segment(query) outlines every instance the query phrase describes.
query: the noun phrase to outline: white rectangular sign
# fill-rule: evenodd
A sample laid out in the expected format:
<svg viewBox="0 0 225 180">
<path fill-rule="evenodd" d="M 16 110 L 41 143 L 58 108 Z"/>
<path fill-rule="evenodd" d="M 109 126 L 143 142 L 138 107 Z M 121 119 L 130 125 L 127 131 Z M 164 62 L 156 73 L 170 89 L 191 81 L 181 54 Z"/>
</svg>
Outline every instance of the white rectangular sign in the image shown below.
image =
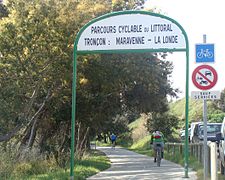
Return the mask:
<svg viewBox="0 0 225 180">
<path fill-rule="evenodd" d="M 106 50 L 144 49 L 158 49 L 162 48 L 171 49 L 179 49 L 186 48 L 185 38 L 179 26 L 170 20 L 159 17 L 142 14 L 122 14 L 102 19 L 95 22 L 86 27 L 86 28 L 82 33 L 79 39 L 77 47 L 78 51 Z"/>
<path fill-rule="evenodd" d="M 192 91 L 191 94 L 191 98 L 196 99 L 194 100 L 202 99 L 206 100 L 211 99 L 211 100 L 216 99 L 220 99 L 220 93 L 221 95 L 220 91 Z"/>
</svg>

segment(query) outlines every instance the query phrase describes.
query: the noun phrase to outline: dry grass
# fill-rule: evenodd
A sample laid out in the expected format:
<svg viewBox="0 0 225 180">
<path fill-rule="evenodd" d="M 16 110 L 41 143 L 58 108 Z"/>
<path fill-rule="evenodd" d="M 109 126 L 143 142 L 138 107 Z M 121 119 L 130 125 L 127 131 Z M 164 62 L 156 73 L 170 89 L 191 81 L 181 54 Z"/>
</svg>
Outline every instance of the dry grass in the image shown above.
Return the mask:
<svg viewBox="0 0 225 180">
<path fill-rule="evenodd" d="M 143 114 L 142 114 L 140 118 L 135 121 L 131 124 L 132 132 L 131 136 L 133 140 L 133 142 L 136 142 L 142 139 L 148 135 L 149 135 L 149 131 L 148 133 L 146 126 L 147 119 L 147 115 Z"/>
</svg>

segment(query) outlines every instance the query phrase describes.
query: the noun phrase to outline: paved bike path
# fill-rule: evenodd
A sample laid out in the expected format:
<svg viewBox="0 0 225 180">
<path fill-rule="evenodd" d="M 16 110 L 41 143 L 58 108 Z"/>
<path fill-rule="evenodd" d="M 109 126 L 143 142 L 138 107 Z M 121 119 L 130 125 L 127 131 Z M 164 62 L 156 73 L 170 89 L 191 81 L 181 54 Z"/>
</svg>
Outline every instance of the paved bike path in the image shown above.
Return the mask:
<svg viewBox="0 0 225 180">
<path fill-rule="evenodd" d="M 111 166 L 110 168 L 95 175 L 86 179 L 91 180 L 109 180 L 107 179 L 116 180 L 165 180 L 163 179 L 170 180 L 197 180 L 196 172 L 190 171 L 188 172 L 189 178 L 184 178 L 184 168 L 181 166 L 172 162 L 163 159 L 160 167 L 157 167 L 156 163 L 153 162 L 153 158 L 143 155 L 121 148 L 117 147 L 114 150 L 110 147 L 97 147 L 97 149 L 105 153 L 109 158 L 111 162 Z"/>
</svg>

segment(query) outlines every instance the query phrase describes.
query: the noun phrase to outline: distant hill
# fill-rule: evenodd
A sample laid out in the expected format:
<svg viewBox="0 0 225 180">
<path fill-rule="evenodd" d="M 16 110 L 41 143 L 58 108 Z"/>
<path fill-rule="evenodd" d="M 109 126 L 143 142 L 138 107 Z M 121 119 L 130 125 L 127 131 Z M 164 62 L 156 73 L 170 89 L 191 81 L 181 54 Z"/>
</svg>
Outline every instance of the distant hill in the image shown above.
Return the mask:
<svg viewBox="0 0 225 180">
<path fill-rule="evenodd" d="M 201 120 L 203 115 L 203 100 L 197 100 L 189 99 L 189 122 L 192 122 Z M 170 108 L 169 112 L 177 116 L 182 119 L 185 119 L 185 98 L 181 99 L 172 103 L 171 102 L 169 106 Z M 214 101 L 207 101 L 207 110 L 208 120 L 210 121 L 214 121 L 219 118 L 220 120 L 216 120 L 217 122 L 221 120 L 221 119 L 225 114 L 218 108 L 212 103 Z"/>
<path fill-rule="evenodd" d="M 141 116 L 137 119 L 131 123 L 129 124 L 129 128 L 131 131 L 131 138 L 133 142 L 132 148 L 136 149 L 137 148 L 143 147 L 147 148 L 149 146 L 149 142 L 150 136 L 145 125 L 146 125 L 147 119 L 147 115 L 143 114 L 141 114 Z M 180 127 L 173 135 L 175 138 L 179 138 L 179 134 L 180 128 L 185 128 L 184 127 L 185 123 L 184 118 L 185 120 L 185 98 L 176 101 L 169 104 L 169 109 L 170 107 L 169 113 L 170 113 L 178 117 L 184 121 L 180 121 Z M 202 120 L 203 110 L 203 101 L 201 100 L 197 100 L 189 99 L 189 123 L 197 121 Z M 207 104 L 207 108 L 208 122 L 222 122 L 223 118 L 225 117 L 225 113 L 219 110 L 213 103 L 213 101 L 208 101 Z"/>
</svg>

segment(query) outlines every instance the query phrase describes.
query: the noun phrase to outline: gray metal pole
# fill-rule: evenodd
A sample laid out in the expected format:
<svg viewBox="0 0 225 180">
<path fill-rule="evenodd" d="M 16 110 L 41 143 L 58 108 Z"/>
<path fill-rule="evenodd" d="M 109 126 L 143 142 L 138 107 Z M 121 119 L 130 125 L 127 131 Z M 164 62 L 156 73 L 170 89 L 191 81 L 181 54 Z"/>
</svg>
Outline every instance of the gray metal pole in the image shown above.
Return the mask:
<svg viewBox="0 0 225 180">
<path fill-rule="evenodd" d="M 203 114 L 204 130 L 204 142 L 203 146 L 204 148 L 203 147 L 204 151 L 204 180 L 207 180 L 208 174 L 208 155 L 207 140 L 207 101 L 205 100 L 203 100 Z M 206 35 L 203 35 L 203 43 L 206 43 Z"/>
<path fill-rule="evenodd" d="M 207 180 L 208 174 L 208 155 L 207 140 L 207 104 L 206 100 L 203 100 L 203 113 L 204 129 L 204 145 L 203 143 L 204 149 L 204 180 Z"/>
</svg>

